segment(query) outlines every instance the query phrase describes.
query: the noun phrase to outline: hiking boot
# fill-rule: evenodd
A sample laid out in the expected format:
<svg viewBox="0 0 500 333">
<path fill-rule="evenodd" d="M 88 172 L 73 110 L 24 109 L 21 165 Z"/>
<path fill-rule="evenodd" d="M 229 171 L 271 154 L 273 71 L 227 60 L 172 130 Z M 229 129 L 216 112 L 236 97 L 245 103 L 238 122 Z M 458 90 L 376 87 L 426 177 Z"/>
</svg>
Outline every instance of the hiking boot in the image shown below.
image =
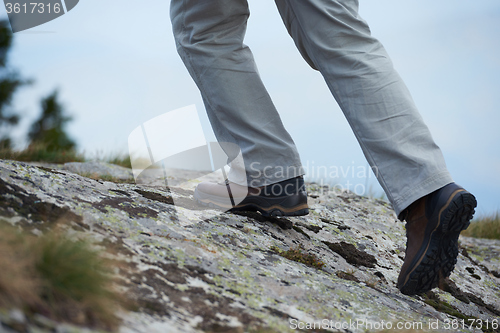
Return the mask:
<svg viewBox="0 0 500 333">
<path fill-rule="evenodd" d="M 199 203 L 205 206 L 231 211 L 259 211 L 262 215 L 275 217 L 284 216 L 298 216 L 307 215 L 309 211 L 307 203 L 307 195 L 303 178 L 304 177 L 301 176 L 258 188 L 245 187 L 226 180 L 225 184 L 221 184 L 206 182 L 199 183 L 194 192 L 194 199 Z"/>
<path fill-rule="evenodd" d="M 458 239 L 460 232 L 468 227 L 473 216 L 477 203 L 475 197 L 457 184 L 452 183 L 418 200 L 402 213 L 401 220 L 407 220 L 406 229 L 407 243 L 405 259 L 397 283 L 398 288 L 403 294 L 412 295 L 426 292 L 438 286 L 440 280 L 450 275 L 457 261 L 458 251 Z"/>
</svg>

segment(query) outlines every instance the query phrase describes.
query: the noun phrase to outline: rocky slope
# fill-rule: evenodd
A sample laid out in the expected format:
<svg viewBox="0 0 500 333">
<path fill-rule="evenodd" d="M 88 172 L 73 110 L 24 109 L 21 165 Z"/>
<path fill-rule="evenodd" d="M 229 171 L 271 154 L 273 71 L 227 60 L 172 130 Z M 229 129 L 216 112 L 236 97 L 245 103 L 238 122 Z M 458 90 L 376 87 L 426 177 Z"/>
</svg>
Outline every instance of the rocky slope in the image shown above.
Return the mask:
<svg viewBox="0 0 500 333">
<path fill-rule="evenodd" d="M 199 207 L 192 202 L 192 192 L 197 181 L 183 182 L 195 177 L 188 172 L 167 177 L 170 189 L 166 188 L 160 172 L 144 172 L 137 184 L 122 182 L 132 177 L 130 170 L 103 164 L 75 164 L 42 166 L 0 160 L 0 223 L 8 223 L 32 233 L 48 233 L 55 224 L 65 226 L 68 237 L 85 237 L 102 249 L 114 247 L 114 258 L 123 263 L 117 273 L 120 287 L 136 305 L 136 312 L 123 310 L 121 332 L 255 332 L 331 331 L 352 332 L 379 331 L 385 328 L 437 328 L 441 331 L 500 331 L 490 324 L 500 317 L 500 242 L 460 237 L 461 248 L 456 269 L 440 288 L 425 295 L 410 297 L 401 294 L 394 285 L 404 258 L 405 240 L 404 224 L 397 221 L 389 203 L 357 196 L 346 192 L 338 193 L 311 183 L 308 187 L 311 212 L 308 216 L 278 219 L 264 218 L 256 213 L 229 214 Z M 57 325 L 45 329 L 16 310 L 0 316 L 0 331 L 12 330 L 11 322 L 18 321 L 23 329 L 71 331 L 76 327 Z M 283 257 L 292 248 L 296 260 L 312 259 L 314 267 Z M 87 178 L 97 173 L 101 179 Z"/>
</svg>

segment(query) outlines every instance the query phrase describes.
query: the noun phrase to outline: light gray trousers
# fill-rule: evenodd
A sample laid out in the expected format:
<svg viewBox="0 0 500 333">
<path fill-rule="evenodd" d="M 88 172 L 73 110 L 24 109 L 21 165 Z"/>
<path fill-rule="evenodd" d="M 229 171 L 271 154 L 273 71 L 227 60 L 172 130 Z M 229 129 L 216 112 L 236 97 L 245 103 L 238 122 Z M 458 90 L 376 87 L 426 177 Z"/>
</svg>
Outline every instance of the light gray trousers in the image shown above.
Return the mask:
<svg viewBox="0 0 500 333">
<path fill-rule="evenodd" d="M 414 201 L 452 182 L 441 152 L 423 121 L 403 81 L 394 69 L 391 61 L 381 43 L 371 36 L 367 23 L 358 15 L 358 0 L 275 0 L 285 25 L 303 57 L 312 68 L 320 71 L 353 130 L 365 155 L 398 215 Z M 201 92 L 208 115 L 218 141 L 235 143 L 242 151 L 249 186 L 263 186 L 303 174 L 299 155 L 292 139 L 284 127 L 276 109 L 260 78 L 250 49 L 243 43 L 249 11 L 247 0 L 171 0 L 171 18 L 178 52 Z M 335 154 L 326 148 L 325 153 Z"/>
</svg>

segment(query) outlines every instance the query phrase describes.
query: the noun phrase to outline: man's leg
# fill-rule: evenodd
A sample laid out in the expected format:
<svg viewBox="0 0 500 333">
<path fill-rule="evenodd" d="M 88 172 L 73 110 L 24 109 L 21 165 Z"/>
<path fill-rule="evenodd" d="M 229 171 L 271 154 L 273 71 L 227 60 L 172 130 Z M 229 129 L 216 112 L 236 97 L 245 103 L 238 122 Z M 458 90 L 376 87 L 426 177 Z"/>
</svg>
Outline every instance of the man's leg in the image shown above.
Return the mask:
<svg viewBox="0 0 500 333">
<path fill-rule="evenodd" d="M 358 0 L 275 0 L 286 27 L 306 61 L 321 72 L 352 128 L 364 153 L 399 217 L 407 221 L 407 246 L 405 260 L 398 279 L 398 288 L 405 294 L 421 293 L 437 286 L 439 279 L 449 276 L 455 265 L 458 254 L 458 239 L 460 232 L 468 226 L 476 205 L 474 196 L 454 183 L 446 167 L 441 151 L 434 142 L 428 129 L 418 112 L 405 85 L 395 70 L 383 46 L 371 36 L 368 25 L 358 16 Z"/>
<path fill-rule="evenodd" d="M 213 128 L 219 142 L 228 142 L 236 144 L 241 150 L 247 174 L 248 186 L 258 187 L 275 183 L 303 175 L 299 155 L 292 139 L 285 129 L 277 112 L 260 78 L 250 49 L 243 43 L 249 11 L 246 0 L 213 0 L 209 1 L 189 0 L 171 0 L 171 18 L 178 51 L 187 68 L 200 90 Z M 230 181 L 239 183 L 235 178 Z"/>
<path fill-rule="evenodd" d="M 246 0 L 213 0 L 209 1 L 187 0 L 171 0 L 171 18 L 178 51 L 186 66 L 201 92 L 211 124 L 219 142 L 232 161 L 241 151 L 243 163 L 232 162 L 226 185 L 202 182 L 195 188 L 194 199 L 201 204 L 224 209 L 241 210 L 259 210 L 263 215 L 276 216 L 291 216 L 308 214 L 307 197 L 304 186 L 302 166 L 295 144 L 286 130 L 259 76 L 250 50 L 243 42 L 249 12 Z M 237 169 L 234 164 L 243 164 L 244 172 L 233 172 Z M 226 142 L 234 144 L 240 149 L 228 149 Z"/>
<path fill-rule="evenodd" d="M 351 126 L 367 159 L 398 215 L 413 202 L 453 181 L 447 170 L 441 151 L 434 142 L 428 129 L 424 123 L 404 83 L 394 69 L 390 59 L 380 42 L 371 36 L 368 26 L 358 15 L 358 0 L 275 0 L 287 28 L 301 53 L 309 64 L 320 71 Z"/>
</svg>

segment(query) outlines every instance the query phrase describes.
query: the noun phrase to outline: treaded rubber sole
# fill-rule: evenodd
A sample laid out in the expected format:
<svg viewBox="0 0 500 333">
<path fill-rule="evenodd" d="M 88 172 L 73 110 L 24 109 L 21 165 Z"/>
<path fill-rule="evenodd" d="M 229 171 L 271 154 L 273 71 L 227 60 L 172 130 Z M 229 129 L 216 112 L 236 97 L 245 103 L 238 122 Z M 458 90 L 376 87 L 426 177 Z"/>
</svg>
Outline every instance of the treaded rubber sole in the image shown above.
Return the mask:
<svg viewBox="0 0 500 333">
<path fill-rule="evenodd" d="M 428 291 L 438 286 L 441 279 L 447 278 L 453 270 L 457 261 L 458 253 L 458 239 L 461 231 L 467 229 L 474 214 L 477 203 L 475 197 L 469 192 L 463 191 L 454 196 L 454 197 L 448 205 L 441 213 L 440 222 L 436 229 L 432 232 L 427 250 L 421 257 L 420 262 L 417 267 L 412 270 L 407 281 L 400 289 L 403 294 L 410 295 L 420 294 Z"/>
<path fill-rule="evenodd" d="M 250 203 L 230 208 L 221 206 L 209 200 L 203 200 L 194 195 L 194 198 L 197 203 L 203 206 L 228 212 L 249 211 L 256 211 L 260 212 L 263 216 L 270 217 L 298 216 L 303 216 L 309 214 L 309 211 L 307 203 L 302 204 L 295 207 L 289 208 L 284 207 L 278 204 L 273 205 L 269 207 L 263 207 L 259 205 L 254 203 Z"/>
<path fill-rule="evenodd" d="M 287 209 L 283 207 L 278 206 L 274 206 L 270 208 L 264 208 L 254 204 L 250 204 L 240 207 L 236 207 L 229 210 L 230 212 L 245 211 L 258 211 L 264 216 L 276 217 L 291 216 L 303 216 L 309 214 L 309 208 L 300 208 L 307 206 L 307 204 L 299 207 L 299 209 L 293 210 Z"/>
</svg>

